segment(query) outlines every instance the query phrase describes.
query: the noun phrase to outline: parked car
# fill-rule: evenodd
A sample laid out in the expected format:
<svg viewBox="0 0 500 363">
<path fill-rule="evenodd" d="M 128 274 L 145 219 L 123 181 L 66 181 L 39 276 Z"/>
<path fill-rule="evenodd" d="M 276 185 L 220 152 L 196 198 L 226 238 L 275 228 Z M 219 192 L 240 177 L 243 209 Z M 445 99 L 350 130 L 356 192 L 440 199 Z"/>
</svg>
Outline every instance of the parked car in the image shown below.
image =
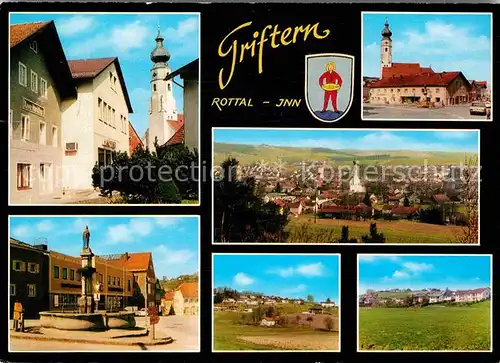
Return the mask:
<svg viewBox="0 0 500 363">
<path fill-rule="evenodd" d="M 137 311 L 135 311 L 135 316 L 145 316 L 143 317 L 147 316 L 147 312 L 148 312 L 146 308 L 143 308 Z"/>
<path fill-rule="evenodd" d="M 486 102 L 472 102 L 472 103 L 470 107 L 470 115 L 487 115 L 487 107 Z"/>
</svg>

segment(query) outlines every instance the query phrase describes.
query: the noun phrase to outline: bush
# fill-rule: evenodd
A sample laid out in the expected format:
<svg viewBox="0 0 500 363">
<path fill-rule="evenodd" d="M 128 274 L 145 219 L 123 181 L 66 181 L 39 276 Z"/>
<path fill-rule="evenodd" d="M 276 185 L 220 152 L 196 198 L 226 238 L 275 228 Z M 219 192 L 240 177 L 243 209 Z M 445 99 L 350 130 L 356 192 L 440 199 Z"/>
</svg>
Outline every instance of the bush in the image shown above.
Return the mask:
<svg viewBox="0 0 500 363">
<path fill-rule="evenodd" d="M 385 243 L 385 238 L 383 234 L 382 233 L 378 233 L 377 230 L 376 223 L 371 223 L 370 226 L 370 236 L 366 235 L 362 236 L 362 241 L 365 243 Z"/>
<path fill-rule="evenodd" d="M 334 322 L 332 318 L 328 316 L 329 317 L 325 317 L 323 322 L 326 330 L 331 331 L 334 329 Z"/>
<path fill-rule="evenodd" d="M 112 164 L 104 167 L 99 167 L 97 162 L 92 171 L 93 186 L 100 189 L 101 195 L 111 197 L 114 192 L 119 192 L 126 203 L 153 204 L 177 204 L 184 200 L 198 200 L 198 155 L 196 150 L 192 151 L 183 144 L 157 147 L 154 154 L 147 149 L 137 148 L 130 156 L 125 152 L 114 152 L 112 156 Z"/>
</svg>

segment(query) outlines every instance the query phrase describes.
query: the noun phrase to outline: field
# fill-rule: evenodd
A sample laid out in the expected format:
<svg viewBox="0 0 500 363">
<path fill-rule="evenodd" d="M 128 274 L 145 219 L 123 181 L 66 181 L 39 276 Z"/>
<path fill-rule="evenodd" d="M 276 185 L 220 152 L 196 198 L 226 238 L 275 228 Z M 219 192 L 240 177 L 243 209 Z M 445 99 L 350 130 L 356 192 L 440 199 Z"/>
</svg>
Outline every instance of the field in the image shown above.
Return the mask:
<svg viewBox="0 0 500 363">
<path fill-rule="evenodd" d="M 296 326 L 288 327 L 265 327 L 246 325 L 239 325 L 234 322 L 239 313 L 229 312 L 215 311 L 214 316 L 214 350 L 219 351 L 229 350 L 233 351 L 242 350 L 330 350 L 335 351 L 339 349 L 339 336 L 338 332 L 330 332 L 315 330 L 308 327 L 300 327 Z"/>
<path fill-rule="evenodd" d="M 291 163 L 296 162 L 317 160 L 318 161 L 329 160 L 341 165 L 351 165 L 354 158 L 358 160 L 361 164 L 370 165 L 423 165 L 424 160 L 427 160 L 428 165 L 439 165 L 458 164 L 464 161 L 464 154 L 459 152 L 424 151 L 408 150 L 337 150 L 325 148 L 289 147 L 266 145 L 249 145 L 220 143 L 214 142 L 214 165 L 218 165 L 228 157 L 233 157 L 240 161 L 241 165 L 249 164 L 263 161 L 268 162 L 276 162 L 280 160 Z"/>
<path fill-rule="evenodd" d="M 464 350 L 471 351 L 489 351 L 491 345 L 490 300 L 468 306 L 455 306 L 433 305 L 417 309 L 391 308 L 359 308 L 359 350 L 407 350 L 460 351 Z"/>
<path fill-rule="evenodd" d="M 360 221 L 329 219 L 320 219 L 319 217 L 314 225 L 314 215 L 303 215 L 291 220 L 285 229 L 289 234 L 288 243 L 328 243 L 340 238 L 342 226 L 349 226 L 349 237 L 358 239 L 360 242 L 362 236 L 368 234 L 371 221 Z M 451 225 L 438 225 L 422 223 L 406 220 L 393 221 L 385 220 L 376 220 L 378 233 L 383 233 L 386 238 L 386 243 L 410 243 L 414 244 L 423 243 L 430 244 L 455 243 L 457 239 L 456 236 L 461 233 L 463 227 Z M 308 228 L 303 228 L 305 224 Z"/>
</svg>

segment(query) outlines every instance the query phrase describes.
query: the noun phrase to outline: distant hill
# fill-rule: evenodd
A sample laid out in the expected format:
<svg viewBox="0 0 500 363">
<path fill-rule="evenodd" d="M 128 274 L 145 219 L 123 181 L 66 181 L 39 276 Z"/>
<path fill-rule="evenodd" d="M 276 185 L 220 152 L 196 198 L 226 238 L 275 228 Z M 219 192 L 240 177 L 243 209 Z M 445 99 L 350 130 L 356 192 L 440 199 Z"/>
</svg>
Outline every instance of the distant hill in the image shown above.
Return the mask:
<svg viewBox="0 0 500 363">
<path fill-rule="evenodd" d="M 183 283 L 186 282 L 198 282 L 198 275 L 199 274 L 196 273 L 189 275 L 183 275 L 173 278 L 160 280 L 160 283 L 164 291 L 168 292 L 169 291 L 173 291 Z"/>
<path fill-rule="evenodd" d="M 240 161 L 242 165 L 263 161 L 268 162 L 277 162 L 280 160 L 287 163 L 328 160 L 335 163 L 343 165 L 350 163 L 354 158 L 362 164 L 399 165 L 422 165 L 425 158 L 432 165 L 439 165 L 458 164 L 464 161 L 466 153 L 460 152 L 427 151 L 411 150 L 368 150 L 346 149 L 338 150 L 320 147 L 316 148 L 274 146 L 262 144 L 263 145 L 249 145 L 222 143 L 214 143 L 214 162 L 216 166 L 228 157 L 232 157 Z M 467 153 L 468 156 L 472 156 L 477 153 Z"/>
</svg>

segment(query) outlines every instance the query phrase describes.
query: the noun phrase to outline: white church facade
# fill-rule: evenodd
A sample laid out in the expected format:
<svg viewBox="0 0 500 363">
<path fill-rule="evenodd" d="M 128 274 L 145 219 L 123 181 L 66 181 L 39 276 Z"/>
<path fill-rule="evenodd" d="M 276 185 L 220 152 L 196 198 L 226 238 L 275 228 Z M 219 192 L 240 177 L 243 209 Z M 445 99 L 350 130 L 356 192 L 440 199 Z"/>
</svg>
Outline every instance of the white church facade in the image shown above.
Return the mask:
<svg viewBox="0 0 500 363">
<path fill-rule="evenodd" d="M 183 123 L 182 115 L 178 115 L 176 101 L 174 97 L 173 86 L 174 81 L 172 78 L 168 79 L 166 78 L 173 72 L 168 63 L 171 56 L 169 52 L 165 47 L 163 43 L 164 39 L 158 28 L 158 34 L 155 40 L 156 46 L 151 53 L 151 59 L 153 66 L 150 71 L 151 73 L 150 87 L 151 96 L 149 102 L 149 109 L 148 128 L 144 137 L 143 142 L 151 151 L 155 151 L 155 140 L 159 145 L 163 145 L 171 140 L 180 129 Z"/>
</svg>

